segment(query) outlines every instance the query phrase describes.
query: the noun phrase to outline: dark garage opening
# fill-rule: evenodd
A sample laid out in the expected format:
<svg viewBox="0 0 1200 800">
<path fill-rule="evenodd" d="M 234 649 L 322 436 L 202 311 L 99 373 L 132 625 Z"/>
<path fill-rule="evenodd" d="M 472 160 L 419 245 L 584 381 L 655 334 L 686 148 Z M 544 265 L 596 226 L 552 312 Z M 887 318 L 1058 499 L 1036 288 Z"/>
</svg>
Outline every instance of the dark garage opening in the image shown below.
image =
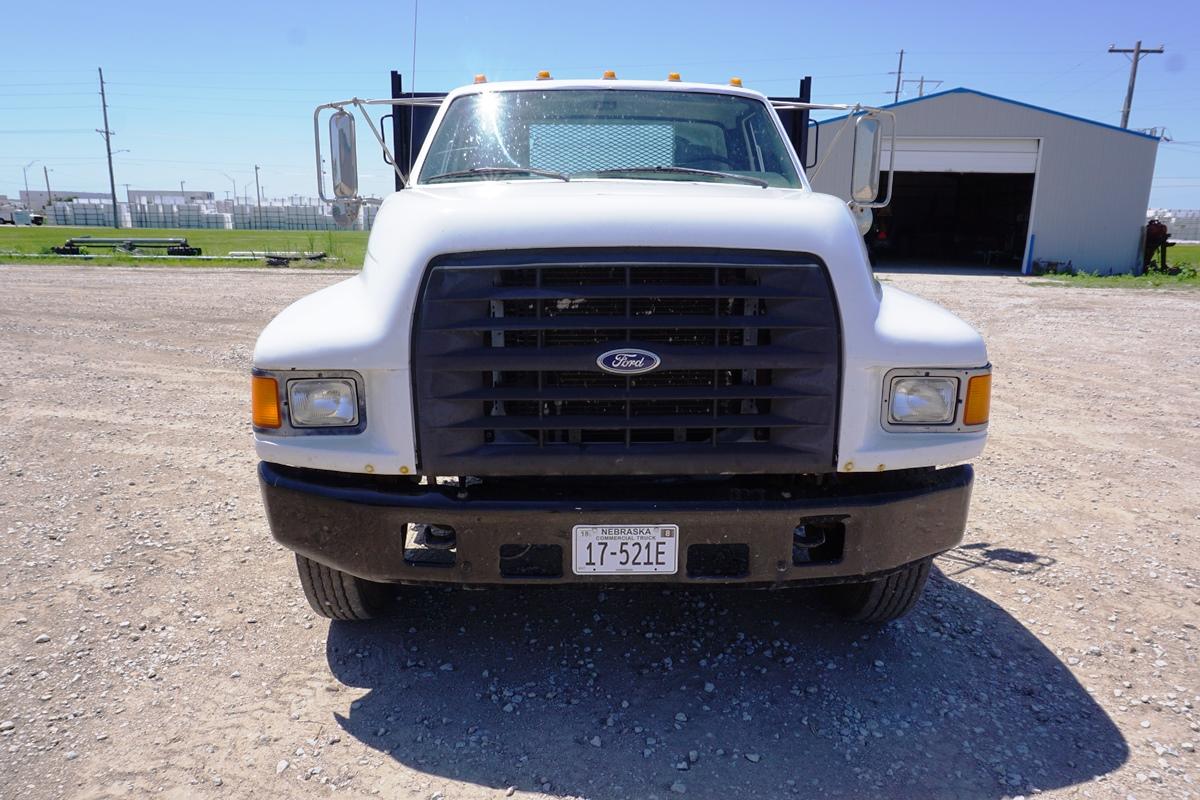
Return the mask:
<svg viewBox="0 0 1200 800">
<path fill-rule="evenodd" d="M 866 237 L 874 263 L 902 265 L 971 266 L 1019 269 L 1024 254 L 1033 190 L 1034 174 L 953 173 L 949 172 L 896 172 L 892 204 L 875 212 L 875 224 Z M 886 186 L 886 172 L 880 186 Z"/>
</svg>

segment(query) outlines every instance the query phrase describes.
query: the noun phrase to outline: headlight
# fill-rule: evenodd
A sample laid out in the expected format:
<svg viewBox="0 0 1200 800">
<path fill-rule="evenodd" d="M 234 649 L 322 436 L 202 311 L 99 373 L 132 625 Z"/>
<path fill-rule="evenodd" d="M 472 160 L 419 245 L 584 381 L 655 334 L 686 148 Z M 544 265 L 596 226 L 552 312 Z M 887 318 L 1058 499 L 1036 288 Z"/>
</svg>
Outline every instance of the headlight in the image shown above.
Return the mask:
<svg viewBox="0 0 1200 800">
<path fill-rule="evenodd" d="M 334 379 L 308 379 L 292 380 L 288 382 L 288 393 L 291 424 L 295 427 L 343 427 L 358 425 L 358 400 L 354 380 L 339 378 Z"/>
<path fill-rule="evenodd" d="M 958 379 L 950 377 L 910 376 L 906 377 L 894 377 L 891 384 L 888 420 L 894 424 L 935 425 L 954 423 L 957 407 Z"/>
</svg>

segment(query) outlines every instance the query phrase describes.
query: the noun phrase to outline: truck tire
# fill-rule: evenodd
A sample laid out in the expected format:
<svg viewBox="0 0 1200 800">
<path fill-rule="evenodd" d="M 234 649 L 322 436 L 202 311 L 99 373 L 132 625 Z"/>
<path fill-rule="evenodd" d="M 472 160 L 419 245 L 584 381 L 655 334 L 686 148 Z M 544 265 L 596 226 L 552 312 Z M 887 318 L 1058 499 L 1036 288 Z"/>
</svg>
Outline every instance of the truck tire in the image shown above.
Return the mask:
<svg viewBox="0 0 1200 800">
<path fill-rule="evenodd" d="M 844 617 L 853 621 L 874 624 L 886 623 L 904 616 L 916 605 L 926 584 L 931 565 L 931 559 L 925 559 L 876 580 L 838 585 L 831 588 L 832 599 L 835 606 Z"/>
<path fill-rule="evenodd" d="M 299 576 L 306 598 L 315 612 L 329 619 L 342 620 L 364 620 L 386 615 L 395 596 L 391 586 L 365 580 L 326 566 L 297 554 L 296 559 Z"/>
</svg>

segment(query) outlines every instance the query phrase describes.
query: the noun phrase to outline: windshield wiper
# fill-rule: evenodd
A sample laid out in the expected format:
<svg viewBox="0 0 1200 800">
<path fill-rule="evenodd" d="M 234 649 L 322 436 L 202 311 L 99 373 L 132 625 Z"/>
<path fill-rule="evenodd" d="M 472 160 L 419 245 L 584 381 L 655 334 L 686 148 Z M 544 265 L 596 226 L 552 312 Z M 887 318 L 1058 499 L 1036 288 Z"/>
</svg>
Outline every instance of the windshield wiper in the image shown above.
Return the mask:
<svg viewBox="0 0 1200 800">
<path fill-rule="evenodd" d="M 675 166 L 654 166 L 652 167 L 636 167 L 618 168 L 589 171 L 585 174 L 599 176 L 634 173 L 675 173 L 703 175 L 738 181 L 755 185 L 765 188 L 769 186 L 768 182 L 760 178 L 727 172 Z"/>
<path fill-rule="evenodd" d="M 559 172 L 529 167 L 523 167 L 515 166 L 494 166 L 480 167 L 443 173 L 424 179 L 423 183 L 429 183 L 441 180 L 446 180 L 465 177 L 471 177 L 491 175 L 518 174 L 526 174 L 569 181 L 570 177 L 566 174 Z"/>
</svg>

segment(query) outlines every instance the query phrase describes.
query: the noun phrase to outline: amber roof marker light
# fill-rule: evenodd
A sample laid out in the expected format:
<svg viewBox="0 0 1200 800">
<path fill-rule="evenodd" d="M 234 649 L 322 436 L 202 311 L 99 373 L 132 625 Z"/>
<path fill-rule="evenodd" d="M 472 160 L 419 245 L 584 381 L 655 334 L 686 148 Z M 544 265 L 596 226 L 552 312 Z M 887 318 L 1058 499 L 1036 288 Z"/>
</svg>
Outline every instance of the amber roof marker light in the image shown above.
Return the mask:
<svg viewBox="0 0 1200 800">
<path fill-rule="evenodd" d="M 609 80 L 615 80 L 617 76 L 614 70 L 605 70 L 602 75 L 602 79 Z"/>
<path fill-rule="evenodd" d="M 729 83 L 730 86 L 739 88 L 743 87 L 743 82 L 741 78 L 736 76 L 730 78 Z"/>
<path fill-rule="evenodd" d="M 670 72 L 667 77 L 667 81 L 672 82 L 677 82 L 681 81 L 681 77 L 680 73 L 676 72 Z"/>
<path fill-rule="evenodd" d="M 551 79 L 551 73 L 547 70 L 542 70 L 537 73 L 536 78 L 538 80 L 547 80 Z"/>
<path fill-rule="evenodd" d="M 485 74 L 479 73 L 474 76 L 473 84 L 480 84 L 487 83 L 487 78 Z"/>
</svg>

